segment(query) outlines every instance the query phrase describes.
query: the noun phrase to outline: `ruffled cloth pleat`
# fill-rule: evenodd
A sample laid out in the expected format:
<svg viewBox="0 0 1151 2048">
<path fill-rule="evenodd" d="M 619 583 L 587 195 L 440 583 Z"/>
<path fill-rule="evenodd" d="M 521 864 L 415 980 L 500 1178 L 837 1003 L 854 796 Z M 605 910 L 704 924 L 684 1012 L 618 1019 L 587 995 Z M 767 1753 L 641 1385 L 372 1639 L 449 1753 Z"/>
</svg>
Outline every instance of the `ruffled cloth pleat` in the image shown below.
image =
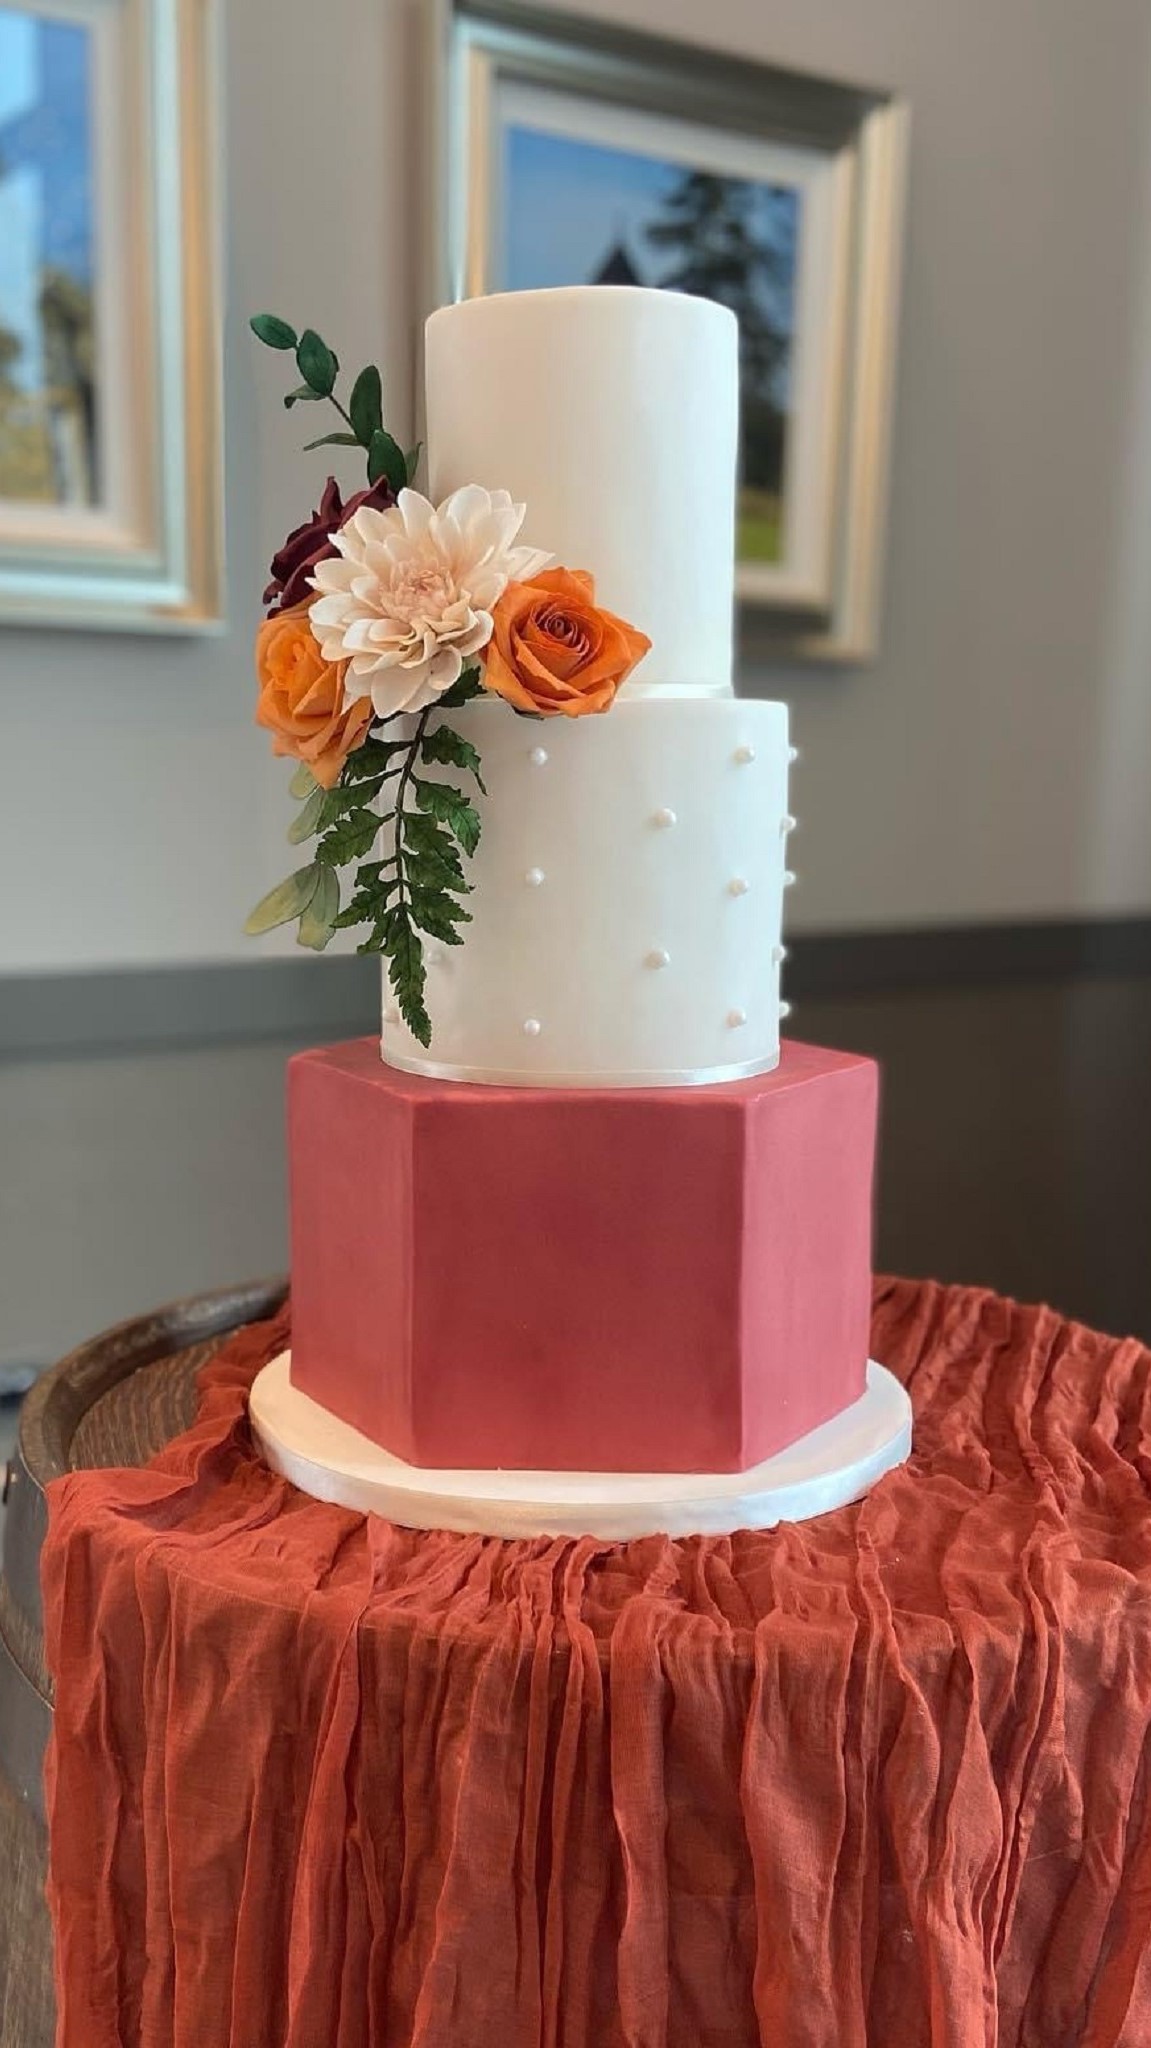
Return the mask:
<svg viewBox="0 0 1151 2048">
<path fill-rule="evenodd" d="M 44 1566 L 47 1647 L 58 1703 L 48 1778 L 60 2048 L 766 2048 L 1141 2048 L 1151 2041 L 1151 1354 L 976 1290 L 888 1280 L 877 1284 L 872 1350 L 909 1385 L 916 1415 L 913 1459 L 856 1506 L 802 1525 L 715 1541 L 514 1542 L 407 1531 L 303 1498 L 255 1456 L 245 1413 L 250 1379 L 289 1339 L 286 1317 L 242 1332 L 204 1373 L 198 1423 L 144 1471 L 81 1472 L 53 1485 Z"/>
</svg>

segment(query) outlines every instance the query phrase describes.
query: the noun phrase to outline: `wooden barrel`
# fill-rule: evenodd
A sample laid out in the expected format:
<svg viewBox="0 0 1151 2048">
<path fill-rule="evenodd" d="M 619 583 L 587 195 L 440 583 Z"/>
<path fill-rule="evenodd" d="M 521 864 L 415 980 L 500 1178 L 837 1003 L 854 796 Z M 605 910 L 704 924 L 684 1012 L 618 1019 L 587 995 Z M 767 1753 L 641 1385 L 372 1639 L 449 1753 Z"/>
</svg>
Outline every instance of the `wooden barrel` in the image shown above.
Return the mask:
<svg viewBox="0 0 1151 2048">
<path fill-rule="evenodd" d="M 50 1928 L 44 1898 L 47 1848 L 42 1779 L 43 1758 L 51 1723 L 51 1687 L 44 1660 L 38 1557 L 47 1523 L 45 1484 L 73 1469 L 142 1464 L 190 1423 L 195 1411 L 195 1376 L 233 1330 L 274 1313 L 285 1297 L 285 1284 L 280 1280 L 249 1284 L 183 1301 L 119 1326 L 75 1351 L 38 1381 L 23 1404 L 18 1446 L 8 1472 L 0 1601 L 0 1863 L 5 1895 L 0 1917 L 0 2048 L 52 2048 L 54 2029 Z"/>
</svg>

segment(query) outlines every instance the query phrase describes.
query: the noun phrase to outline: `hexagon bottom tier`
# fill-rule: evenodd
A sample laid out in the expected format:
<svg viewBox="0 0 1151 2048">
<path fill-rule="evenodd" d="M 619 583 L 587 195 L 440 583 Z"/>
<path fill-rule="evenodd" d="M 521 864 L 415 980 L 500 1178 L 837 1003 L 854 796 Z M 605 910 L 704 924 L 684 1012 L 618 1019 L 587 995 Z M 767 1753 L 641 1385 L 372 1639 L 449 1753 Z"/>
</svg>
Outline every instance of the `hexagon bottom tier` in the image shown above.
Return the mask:
<svg viewBox="0 0 1151 2048">
<path fill-rule="evenodd" d="M 527 1089 L 445 1083 L 383 1065 L 374 1040 L 299 1054 L 289 1066 L 293 1306 L 292 1383 L 393 1454 L 422 1467 L 717 1473 L 746 1471 L 849 1406 L 864 1393 L 870 1303 L 871 1199 L 878 1073 L 870 1060 L 786 1041 L 774 1072 L 704 1089 Z"/>
</svg>

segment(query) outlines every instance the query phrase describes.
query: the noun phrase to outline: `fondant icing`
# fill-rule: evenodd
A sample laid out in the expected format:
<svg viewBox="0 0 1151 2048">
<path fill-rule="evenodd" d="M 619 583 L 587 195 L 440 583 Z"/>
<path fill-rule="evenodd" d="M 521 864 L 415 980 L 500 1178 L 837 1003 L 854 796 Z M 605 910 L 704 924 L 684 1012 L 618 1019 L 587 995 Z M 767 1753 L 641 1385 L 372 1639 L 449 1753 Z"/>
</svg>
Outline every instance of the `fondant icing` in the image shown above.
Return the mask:
<svg viewBox="0 0 1151 2048">
<path fill-rule="evenodd" d="M 452 714 L 452 724 L 481 756 L 487 793 L 475 797 L 483 832 L 471 863 L 464 944 L 442 948 L 429 960 L 425 998 L 432 1026 L 431 1048 L 422 1047 L 397 1014 L 384 1016 L 384 1060 L 403 1069 L 467 1081 L 532 1087 L 685 1086 L 729 1078 L 733 1061 L 746 1073 L 768 1070 L 778 1058 L 779 957 L 788 805 L 788 715 L 784 704 L 689 697 L 619 702 L 608 715 L 557 723 L 545 749 L 534 741 L 534 729 L 498 702 L 480 700 Z M 734 1008 L 747 1016 L 736 1053 L 725 1020 Z M 644 971 L 656 951 L 667 953 L 662 974 Z M 427 778 L 451 780 L 454 770 L 428 767 Z M 544 1029 L 525 1033 L 524 1018 L 536 1018 Z M 737 761 L 741 737 L 755 757 Z"/>
<path fill-rule="evenodd" d="M 484 296 L 440 309 L 427 321 L 425 355 L 428 462 L 433 498 L 478 480 L 507 491 L 527 508 L 521 538 L 569 568 L 593 571 L 598 602 L 650 635 L 652 649 L 621 690 L 624 699 L 641 698 L 656 689 L 731 694 L 735 484 L 738 423 L 738 330 L 730 311 L 700 297 L 648 288 L 580 286 Z"/>
<path fill-rule="evenodd" d="M 475 1087 L 392 1071 L 368 1040 L 299 1055 L 289 1064 L 294 1384 L 397 1457 L 417 1466 L 714 1473 L 747 1471 L 861 1396 L 869 1341 L 871 1189 L 878 1075 L 870 1060 L 789 1042 L 774 1073 L 704 1089 L 564 1090 Z"/>
</svg>

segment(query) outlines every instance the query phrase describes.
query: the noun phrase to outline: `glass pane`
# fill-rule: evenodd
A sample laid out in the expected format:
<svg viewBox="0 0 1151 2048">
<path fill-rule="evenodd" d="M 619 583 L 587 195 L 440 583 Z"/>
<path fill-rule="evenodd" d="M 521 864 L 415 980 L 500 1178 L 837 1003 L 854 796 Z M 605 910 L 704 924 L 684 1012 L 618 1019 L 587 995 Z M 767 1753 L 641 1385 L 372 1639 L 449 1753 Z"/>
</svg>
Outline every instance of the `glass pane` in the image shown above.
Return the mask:
<svg viewBox="0 0 1151 2048">
<path fill-rule="evenodd" d="M 88 505 L 99 500 L 98 419 L 93 322 L 94 211 L 91 104 L 92 36 L 84 25 L 0 5 L 0 498 L 41 504 Z"/>
<path fill-rule="evenodd" d="M 737 314 L 740 327 L 742 412 L 741 480 L 737 546 L 741 560 L 776 563 L 782 556 L 782 503 L 801 201 L 797 187 L 736 178 L 512 122 L 504 133 L 502 245 L 506 275 L 498 282 L 510 290 L 579 283 L 639 284 L 686 291 L 718 300 Z"/>
</svg>

